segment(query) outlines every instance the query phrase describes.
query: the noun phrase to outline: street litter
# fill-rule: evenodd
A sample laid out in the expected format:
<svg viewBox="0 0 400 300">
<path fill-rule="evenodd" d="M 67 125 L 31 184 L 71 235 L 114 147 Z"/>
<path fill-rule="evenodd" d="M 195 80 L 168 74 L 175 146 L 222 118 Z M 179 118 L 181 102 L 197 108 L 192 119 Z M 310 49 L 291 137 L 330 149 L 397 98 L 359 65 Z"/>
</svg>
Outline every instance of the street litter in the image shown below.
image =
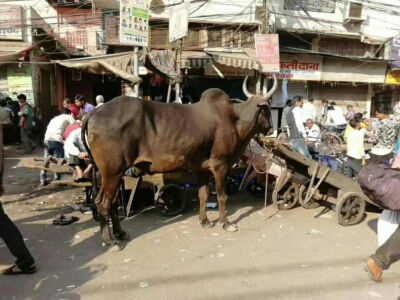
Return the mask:
<svg viewBox="0 0 400 300">
<path fill-rule="evenodd" d="M 215 233 L 212 233 L 213 236 L 219 236 L 219 233 L 213 232 Z"/>
<path fill-rule="evenodd" d="M 317 235 L 322 235 L 322 232 L 318 230 L 314 229 L 310 229 L 312 230 L 308 233 L 306 234 Z"/>
<path fill-rule="evenodd" d="M 367 293 L 369 294 L 369 295 L 374 297 L 381 298 L 382 298 L 382 295 L 376 292 L 372 291 Z"/>
<path fill-rule="evenodd" d="M 218 207 L 218 203 L 216 202 L 208 202 L 206 205 L 207 208 L 216 209 Z"/>
<path fill-rule="evenodd" d="M 71 285 L 67 286 L 68 289 L 72 289 L 76 287 L 75 285 Z"/>
<path fill-rule="evenodd" d="M 53 220 L 53 225 L 68 225 L 75 222 L 79 220 L 79 218 L 75 216 L 67 216 L 61 215 L 57 217 Z"/>
<path fill-rule="evenodd" d="M 225 257 L 225 253 L 218 253 L 218 257 L 221 258 Z"/>
<path fill-rule="evenodd" d="M 134 261 L 134 259 L 128 258 L 126 259 L 124 259 L 124 263 L 126 263 Z"/>
<path fill-rule="evenodd" d="M 145 288 L 149 286 L 148 282 L 140 282 L 139 285 L 140 288 Z"/>
</svg>

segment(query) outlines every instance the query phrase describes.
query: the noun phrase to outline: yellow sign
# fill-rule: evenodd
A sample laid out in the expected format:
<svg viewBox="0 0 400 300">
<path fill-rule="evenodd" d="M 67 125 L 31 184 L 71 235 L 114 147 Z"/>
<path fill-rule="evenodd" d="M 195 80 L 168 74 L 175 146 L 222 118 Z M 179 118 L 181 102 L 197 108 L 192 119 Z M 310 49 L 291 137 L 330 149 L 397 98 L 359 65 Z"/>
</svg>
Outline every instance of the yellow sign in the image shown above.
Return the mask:
<svg viewBox="0 0 400 300">
<path fill-rule="evenodd" d="M 399 84 L 400 86 L 400 70 L 388 70 L 386 76 L 385 84 Z"/>
</svg>

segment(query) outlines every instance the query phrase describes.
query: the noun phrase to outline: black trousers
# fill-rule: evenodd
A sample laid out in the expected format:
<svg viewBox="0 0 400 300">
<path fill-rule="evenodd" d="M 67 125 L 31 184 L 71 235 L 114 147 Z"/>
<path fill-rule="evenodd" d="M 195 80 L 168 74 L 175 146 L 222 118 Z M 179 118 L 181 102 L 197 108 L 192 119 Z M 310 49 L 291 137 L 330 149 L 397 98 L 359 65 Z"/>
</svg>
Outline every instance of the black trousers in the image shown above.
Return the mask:
<svg viewBox="0 0 400 300">
<path fill-rule="evenodd" d="M 348 177 L 352 178 L 357 177 L 358 174 L 362 168 L 362 161 L 361 159 L 357 159 L 347 156 L 347 159 L 343 165 L 343 174 Z"/>
<path fill-rule="evenodd" d="M 389 269 L 390 265 L 399 260 L 400 260 L 400 226 L 395 231 L 385 243 L 377 249 L 375 253 L 372 257 L 378 266 L 384 269 Z"/>
<path fill-rule="evenodd" d="M 20 232 L 13 222 L 9 218 L 5 213 L 2 206 L 0 201 L 0 238 L 2 238 L 12 254 L 12 255 L 16 257 L 17 259 L 15 263 L 21 270 L 26 270 L 34 264 L 34 260 L 31 255 L 25 244 L 22 236 Z"/>
</svg>

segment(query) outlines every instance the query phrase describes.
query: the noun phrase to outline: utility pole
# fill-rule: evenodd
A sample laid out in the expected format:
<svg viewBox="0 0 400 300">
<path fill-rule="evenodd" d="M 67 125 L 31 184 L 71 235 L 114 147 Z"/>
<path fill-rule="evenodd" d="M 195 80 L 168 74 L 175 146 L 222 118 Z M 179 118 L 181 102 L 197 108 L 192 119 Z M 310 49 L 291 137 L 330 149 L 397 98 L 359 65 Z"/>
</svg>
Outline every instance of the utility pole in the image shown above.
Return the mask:
<svg viewBox="0 0 400 300">
<path fill-rule="evenodd" d="M 270 33 L 269 20 L 269 11 L 267 7 L 267 0 L 263 0 L 263 4 L 262 21 L 259 30 L 260 33 L 265 34 Z M 259 94 L 261 93 L 261 85 L 262 87 L 262 93 L 264 96 L 267 92 L 267 85 L 268 81 L 266 76 L 265 78 L 261 72 L 257 72 L 257 74 L 256 93 Z"/>
<path fill-rule="evenodd" d="M 176 72 L 179 74 L 181 74 L 181 59 L 182 43 L 183 43 L 182 39 L 178 39 L 176 43 L 175 55 L 176 59 Z M 180 98 L 180 84 L 181 83 L 177 82 L 175 84 L 175 102 L 179 103 L 183 103 L 182 102 Z"/>
<path fill-rule="evenodd" d="M 139 48 L 138 46 L 134 46 L 134 55 L 133 68 L 133 72 L 135 77 L 139 77 Z M 134 86 L 133 92 L 133 96 L 135 97 L 139 97 L 139 82 L 137 82 Z"/>
</svg>

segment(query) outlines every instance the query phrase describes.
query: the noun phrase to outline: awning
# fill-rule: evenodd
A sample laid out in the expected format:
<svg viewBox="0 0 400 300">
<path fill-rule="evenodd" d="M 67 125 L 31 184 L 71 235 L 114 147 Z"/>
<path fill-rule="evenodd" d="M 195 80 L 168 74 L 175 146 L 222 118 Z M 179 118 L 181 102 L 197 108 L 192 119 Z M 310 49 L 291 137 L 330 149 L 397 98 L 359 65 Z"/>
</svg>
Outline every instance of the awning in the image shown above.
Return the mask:
<svg viewBox="0 0 400 300">
<path fill-rule="evenodd" d="M 215 62 L 228 66 L 237 68 L 250 69 L 259 70 L 259 63 L 255 55 L 255 50 L 249 49 L 245 49 L 245 53 L 225 52 L 206 52 L 210 54 Z"/>
<path fill-rule="evenodd" d="M 145 67 L 153 71 L 153 72 L 160 73 L 165 76 L 176 82 L 182 82 L 182 75 L 176 71 L 175 65 L 175 55 L 173 51 L 169 50 L 151 50 L 147 55 L 146 61 L 145 63 Z"/>
<path fill-rule="evenodd" d="M 27 54 L 28 52 L 34 48 L 31 43 L 17 42 L 1 42 L 0 45 L 0 64 L 4 64 L 9 62 L 16 61 Z"/>
<path fill-rule="evenodd" d="M 141 77 L 133 75 L 133 52 L 125 52 L 123 53 L 111 54 L 107 55 L 93 56 L 86 58 L 82 58 L 63 60 L 56 60 L 55 62 L 65 67 L 79 70 L 85 72 L 102 75 L 114 75 L 119 77 L 130 82 L 135 83 L 141 82 Z"/>
<path fill-rule="evenodd" d="M 182 51 L 181 57 L 182 61 L 182 68 L 205 68 L 208 66 L 212 64 L 212 57 L 206 53 L 201 51 Z"/>
</svg>

